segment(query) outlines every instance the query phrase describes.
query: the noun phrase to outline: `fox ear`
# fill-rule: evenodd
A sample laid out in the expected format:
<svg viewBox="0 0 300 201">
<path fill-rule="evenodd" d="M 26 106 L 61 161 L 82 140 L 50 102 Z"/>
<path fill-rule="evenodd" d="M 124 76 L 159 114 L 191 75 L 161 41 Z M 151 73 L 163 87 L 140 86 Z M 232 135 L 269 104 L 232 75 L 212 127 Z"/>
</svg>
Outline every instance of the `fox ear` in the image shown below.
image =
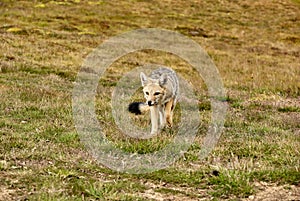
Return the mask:
<svg viewBox="0 0 300 201">
<path fill-rule="evenodd" d="M 140 76 L 141 81 L 143 88 L 145 86 L 148 80 L 147 76 L 142 72 L 141 71 Z"/>
<path fill-rule="evenodd" d="M 165 84 L 166 85 L 168 79 L 166 75 L 167 74 L 162 74 L 159 79 L 159 84 L 162 88 Z"/>
</svg>

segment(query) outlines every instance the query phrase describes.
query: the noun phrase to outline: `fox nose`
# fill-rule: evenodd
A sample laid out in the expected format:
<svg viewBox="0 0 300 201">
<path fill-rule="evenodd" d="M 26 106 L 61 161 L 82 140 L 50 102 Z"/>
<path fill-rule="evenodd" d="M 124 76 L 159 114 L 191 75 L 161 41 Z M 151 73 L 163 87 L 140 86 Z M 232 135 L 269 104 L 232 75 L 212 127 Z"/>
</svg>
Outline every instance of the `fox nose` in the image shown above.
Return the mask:
<svg viewBox="0 0 300 201">
<path fill-rule="evenodd" d="M 148 101 L 148 105 L 151 106 L 152 106 L 152 101 Z"/>
</svg>

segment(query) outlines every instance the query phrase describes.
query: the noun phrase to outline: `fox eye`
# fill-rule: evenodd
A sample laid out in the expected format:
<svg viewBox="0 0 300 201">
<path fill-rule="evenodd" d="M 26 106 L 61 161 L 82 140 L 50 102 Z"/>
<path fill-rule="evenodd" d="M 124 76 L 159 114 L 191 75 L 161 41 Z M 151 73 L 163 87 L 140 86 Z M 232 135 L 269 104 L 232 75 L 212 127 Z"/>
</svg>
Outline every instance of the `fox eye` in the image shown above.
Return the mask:
<svg viewBox="0 0 300 201">
<path fill-rule="evenodd" d="M 162 94 L 159 92 L 155 92 L 154 95 L 156 96 Z"/>
<path fill-rule="evenodd" d="M 146 95 L 149 95 L 149 92 L 145 92 Z"/>
</svg>

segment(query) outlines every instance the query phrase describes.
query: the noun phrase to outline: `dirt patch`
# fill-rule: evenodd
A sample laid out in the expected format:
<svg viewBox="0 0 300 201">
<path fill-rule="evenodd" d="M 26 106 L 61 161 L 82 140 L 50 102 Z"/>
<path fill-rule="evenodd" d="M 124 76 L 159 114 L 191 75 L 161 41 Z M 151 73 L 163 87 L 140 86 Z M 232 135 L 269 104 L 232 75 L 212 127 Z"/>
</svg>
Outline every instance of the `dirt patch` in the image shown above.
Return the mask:
<svg viewBox="0 0 300 201">
<path fill-rule="evenodd" d="M 153 200 L 162 201 L 168 201 L 183 200 L 190 201 L 195 200 L 186 196 L 180 195 L 175 195 L 167 194 L 156 192 L 152 189 L 149 189 L 142 193 L 139 193 L 138 195 L 144 198 Z"/>
<path fill-rule="evenodd" d="M 293 186 L 287 185 L 281 186 L 277 186 L 273 184 L 269 184 L 264 182 L 260 182 L 255 185 L 257 189 L 259 189 L 255 195 L 249 196 L 250 197 L 242 200 L 245 201 L 253 201 L 251 200 L 260 201 L 300 201 L 300 186 Z"/>
<path fill-rule="evenodd" d="M 163 182 L 158 183 L 160 184 L 156 184 L 149 182 L 145 182 L 144 184 L 148 189 L 143 192 L 138 193 L 139 196 L 144 198 L 156 200 L 161 201 L 172 201 L 183 200 L 187 201 L 198 200 L 209 200 L 213 198 L 213 197 L 208 194 L 207 189 L 196 188 L 192 188 L 187 186 L 177 186 Z"/>
<path fill-rule="evenodd" d="M 0 187 L 0 201 L 5 200 L 12 200 L 13 196 L 11 195 L 15 194 L 15 190 L 11 189 L 8 189 L 4 187 Z"/>
</svg>

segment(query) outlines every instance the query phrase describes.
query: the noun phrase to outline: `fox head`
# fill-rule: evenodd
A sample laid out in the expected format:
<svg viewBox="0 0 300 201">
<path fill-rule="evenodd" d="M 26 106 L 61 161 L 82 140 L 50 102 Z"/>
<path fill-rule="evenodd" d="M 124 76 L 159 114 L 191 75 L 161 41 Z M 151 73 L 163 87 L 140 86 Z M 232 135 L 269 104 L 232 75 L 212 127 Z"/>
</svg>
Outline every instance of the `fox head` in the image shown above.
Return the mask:
<svg viewBox="0 0 300 201">
<path fill-rule="evenodd" d="M 165 87 L 167 83 L 167 77 L 165 74 L 161 75 L 159 79 L 152 79 L 148 77 L 142 72 L 141 72 L 140 76 L 142 85 L 143 87 L 144 96 L 146 100 L 146 102 L 149 106 L 153 106 L 159 104 L 163 98 L 165 94 L 166 89 Z"/>
</svg>

